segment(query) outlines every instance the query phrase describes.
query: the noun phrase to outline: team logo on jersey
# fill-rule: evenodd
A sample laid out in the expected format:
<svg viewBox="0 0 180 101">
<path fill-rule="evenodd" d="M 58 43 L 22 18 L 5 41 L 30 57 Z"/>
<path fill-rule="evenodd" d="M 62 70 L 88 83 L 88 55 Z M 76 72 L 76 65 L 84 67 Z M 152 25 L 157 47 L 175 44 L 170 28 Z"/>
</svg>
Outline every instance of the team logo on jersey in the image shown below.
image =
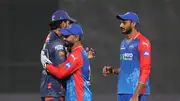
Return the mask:
<svg viewBox="0 0 180 101">
<path fill-rule="evenodd" d="M 144 52 L 144 56 L 149 56 L 149 53 L 146 49 Z"/>
<path fill-rule="evenodd" d="M 50 81 L 48 84 L 48 89 L 52 88 L 52 83 Z"/>
<path fill-rule="evenodd" d="M 65 65 L 66 68 L 70 68 L 72 64 L 69 62 L 68 61 Z"/>
<path fill-rule="evenodd" d="M 123 44 L 120 49 L 123 50 L 125 49 L 125 46 Z"/>
<path fill-rule="evenodd" d="M 60 51 L 59 54 L 60 57 L 63 58 L 65 57 L 65 53 L 62 51 Z"/>
<path fill-rule="evenodd" d="M 129 46 L 130 49 L 133 49 L 134 47 L 133 43 L 132 45 Z"/>
</svg>

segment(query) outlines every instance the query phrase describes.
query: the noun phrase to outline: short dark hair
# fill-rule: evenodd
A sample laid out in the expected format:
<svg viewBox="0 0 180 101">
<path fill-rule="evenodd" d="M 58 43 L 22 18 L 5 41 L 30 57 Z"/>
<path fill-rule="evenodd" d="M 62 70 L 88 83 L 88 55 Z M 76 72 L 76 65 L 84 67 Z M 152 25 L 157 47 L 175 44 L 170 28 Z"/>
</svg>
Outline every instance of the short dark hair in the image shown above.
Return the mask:
<svg viewBox="0 0 180 101">
<path fill-rule="evenodd" d="M 61 23 L 62 23 L 62 20 L 58 20 L 56 21 L 50 22 L 49 25 L 50 30 L 53 30 L 59 28 Z"/>
<path fill-rule="evenodd" d="M 60 28 L 60 24 L 63 22 L 70 21 L 70 24 L 73 23 L 72 21 L 68 20 L 64 19 L 66 20 L 60 20 L 54 21 L 49 23 L 49 26 L 50 30 L 54 30 L 55 29 Z"/>
<path fill-rule="evenodd" d="M 79 36 L 79 41 L 83 40 L 82 39 L 82 36 Z"/>
</svg>

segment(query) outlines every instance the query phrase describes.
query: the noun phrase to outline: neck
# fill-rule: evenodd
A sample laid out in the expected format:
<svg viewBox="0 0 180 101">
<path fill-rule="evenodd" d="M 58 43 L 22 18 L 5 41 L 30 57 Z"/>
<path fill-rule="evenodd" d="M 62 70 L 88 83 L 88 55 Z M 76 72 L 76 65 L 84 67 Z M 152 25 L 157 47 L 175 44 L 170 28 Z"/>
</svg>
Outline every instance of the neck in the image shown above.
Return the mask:
<svg viewBox="0 0 180 101">
<path fill-rule="evenodd" d="M 137 32 L 138 31 L 134 29 L 133 31 L 132 29 L 132 32 L 130 34 L 126 35 L 126 39 L 129 40 L 131 40 Z"/>
<path fill-rule="evenodd" d="M 72 51 L 76 49 L 78 47 L 82 47 L 82 46 L 81 42 L 76 42 L 72 47 L 71 49 Z"/>
</svg>

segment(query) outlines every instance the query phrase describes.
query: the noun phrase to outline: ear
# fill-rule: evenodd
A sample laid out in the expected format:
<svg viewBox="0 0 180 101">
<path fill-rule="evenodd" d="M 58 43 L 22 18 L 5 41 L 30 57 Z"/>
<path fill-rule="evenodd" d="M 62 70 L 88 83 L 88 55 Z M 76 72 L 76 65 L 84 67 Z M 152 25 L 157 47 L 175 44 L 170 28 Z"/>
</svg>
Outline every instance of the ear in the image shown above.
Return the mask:
<svg viewBox="0 0 180 101">
<path fill-rule="evenodd" d="M 79 36 L 75 35 L 75 40 L 78 41 L 79 40 Z"/>
<path fill-rule="evenodd" d="M 133 21 L 131 24 L 132 27 L 135 27 L 136 25 L 135 21 L 134 23 Z"/>
</svg>

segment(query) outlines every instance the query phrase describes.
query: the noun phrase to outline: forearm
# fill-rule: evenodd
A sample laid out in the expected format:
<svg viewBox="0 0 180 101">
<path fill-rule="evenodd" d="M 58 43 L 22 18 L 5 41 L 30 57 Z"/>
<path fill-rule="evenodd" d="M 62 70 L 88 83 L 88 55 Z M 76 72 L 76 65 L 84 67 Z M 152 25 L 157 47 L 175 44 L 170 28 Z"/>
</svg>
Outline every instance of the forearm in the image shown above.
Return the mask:
<svg viewBox="0 0 180 101">
<path fill-rule="evenodd" d="M 139 96 L 141 93 L 145 85 L 144 83 L 139 82 L 136 89 L 134 93 L 134 96 Z"/>
<path fill-rule="evenodd" d="M 59 79 L 63 78 L 62 77 L 60 70 L 59 69 L 61 68 L 57 68 L 50 64 L 47 64 L 46 70 L 47 69 L 49 73 L 55 76 Z"/>
</svg>

